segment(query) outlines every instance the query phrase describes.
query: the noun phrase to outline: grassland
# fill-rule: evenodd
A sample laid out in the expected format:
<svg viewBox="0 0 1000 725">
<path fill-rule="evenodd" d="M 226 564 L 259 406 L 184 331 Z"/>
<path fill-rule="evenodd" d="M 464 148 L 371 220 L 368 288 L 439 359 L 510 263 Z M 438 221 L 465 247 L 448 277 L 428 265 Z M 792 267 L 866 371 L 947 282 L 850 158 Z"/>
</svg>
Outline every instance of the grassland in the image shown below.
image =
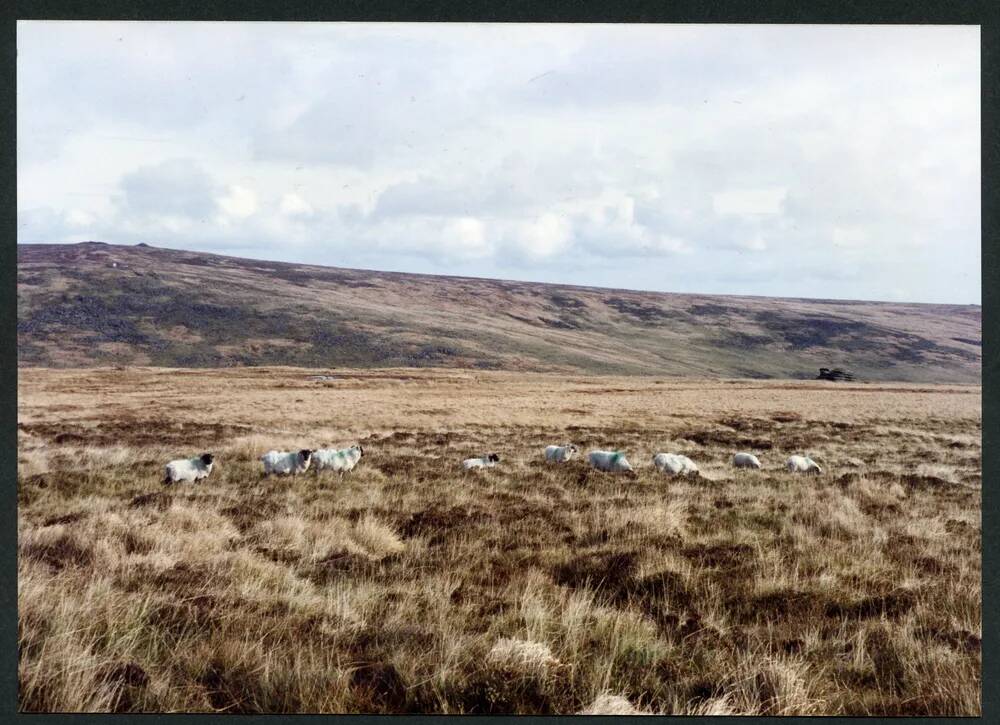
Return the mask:
<svg viewBox="0 0 1000 725">
<path fill-rule="evenodd" d="M 26 711 L 115 711 L 552 713 L 641 711 L 680 714 L 979 715 L 981 681 L 981 392 L 978 386 L 889 385 L 585 376 L 443 370 L 322 371 L 287 368 L 105 370 L 22 369 L 19 374 L 19 707 Z M 268 448 L 348 444 L 361 441 L 367 455 L 350 476 L 261 481 L 256 456 Z M 635 481 L 590 471 L 580 462 L 548 467 L 540 461 L 544 444 L 562 442 L 623 449 L 640 473 Z M 219 465 L 205 484 L 161 487 L 162 462 L 206 450 L 216 452 Z M 653 452 L 686 452 L 702 467 L 701 479 L 665 480 L 649 467 Z M 792 476 L 779 467 L 789 453 L 807 452 L 825 468 L 819 477 Z M 499 451 L 502 466 L 473 475 L 457 468 L 460 458 Z M 737 473 L 726 464 L 735 449 L 758 452 L 765 470 Z"/>
</svg>

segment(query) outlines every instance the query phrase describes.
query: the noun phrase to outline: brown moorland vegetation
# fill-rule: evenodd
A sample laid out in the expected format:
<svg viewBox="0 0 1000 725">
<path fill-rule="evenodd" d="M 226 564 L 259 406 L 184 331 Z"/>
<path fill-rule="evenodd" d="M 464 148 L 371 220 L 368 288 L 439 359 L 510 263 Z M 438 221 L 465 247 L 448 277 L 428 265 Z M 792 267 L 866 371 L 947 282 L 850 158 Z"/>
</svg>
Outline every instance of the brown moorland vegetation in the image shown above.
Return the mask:
<svg viewBox="0 0 1000 725">
<path fill-rule="evenodd" d="M 964 383 L 981 382 L 981 306 L 659 293 L 525 282 L 370 271 L 245 259 L 196 252 L 87 242 L 61 245 L 18 245 L 18 359 L 21 366 L 82 367 L 118 364 L 208 368 L 247 365 L 292 365 L 308 367 L 432 367 L 600 374 L 672 375 L 698 377 L 813 379 L 821 367 L 846 368 L 864 380 Z"/>
<path fill-rule="evenodd" d="M 449 370 L 321 370 L 283 368 L 201 369 L 20 370 L 19 374 L 19 707 L 25 711 L 105 711 L 784 714 L 893 715 L 979 715 L 981 681 L 981 394 L 980 387 L 578 376 Z M 272 447 L 343 445 L 361 441 L 367 454 L 351 475 L 262 480 L 257 456 Z M 580 460 L 556 467 L 542 462 L 544 445 L 565 442 L 624 450 L 640 475 L 633 480 L 590 471 Z M 160 485 L 165 460 L 214 451 L 219 464 L 206 483 Z M 670 481 L 650 468 L 657 451 L 685 452 L 701 466 L 701 478 Z M 780 468 L 790 453 L 808 453 L 825 468 L 820 476 L 793 476 Z M 496 469 L 465 473 L 457 462 L 495 449 L 503 459 Z M 764 471 L 734 471 L 727 459 L 741 448 L 759 454 Z"/>
</svg>

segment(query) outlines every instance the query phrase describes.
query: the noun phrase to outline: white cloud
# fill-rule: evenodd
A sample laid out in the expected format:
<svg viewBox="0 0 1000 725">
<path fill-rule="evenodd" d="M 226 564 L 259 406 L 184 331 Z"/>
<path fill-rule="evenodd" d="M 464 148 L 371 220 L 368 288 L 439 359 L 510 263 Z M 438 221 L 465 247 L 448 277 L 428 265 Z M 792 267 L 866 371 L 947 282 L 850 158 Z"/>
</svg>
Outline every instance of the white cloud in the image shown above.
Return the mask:
<svg viewBox="0 0 1000 725">
<path fill-rule="evenodd" d="M 462 258 L 478 258 L 488 256 L 493 250 L 492 245 L 487 241 L 485 227 L 479 219 L 467 217 L 450 220 L 446 223 L 441 233 L 441 237 L 446 254 Z"/>
<path fill-rule="evenodd" d="M 777 214 L 781 212 L 782 204 L 787 194 L 787 189 L 781 188 L 779 189 L 750 189 L 728 190 L 713 195 L 713 209 L 719 214 L 751 215 L 764 214 Z"/>
<path fill-rule="evenodd" d="M 222 210 L 226 215 L 240 219 L 248 217 L 255 213 L 258 207 L 255 193 L 250 189 L 237 185 L 233 185 L 228 188 L 225 196 L 219 198 L 218 203 Z"/>
<path fill-rule="evenodd" d="M 738 241 L 738 245 L 750 251 L 763 251 L 767 249 L 767 242 L 760 233 L 759 233 L 750 238 Z"/>
<path fill-rule="evenodd" d="M 851 249 L 859 247 L 869 242 L 869 237 L 867 232 L 861 228 L 853 228 L 835 227 L 832 231 L 832 241 L 835 247 Z"/>
<path fill-rule="evenodd" d="M 282 195 L 279 206 L 281 213 L 287 216 L 311 216 L 314 212 L 313 207 L 301 197 L 297 194 L 291 192 Z"/>
<path fill-rule="evenodd" d="M 551 213 L 546 213 L 536 219 L 521 225 L 516 234 L 521 248 L 531 257 L 535 259 L 545 259 L 566 251 L 572 242 L 572 226 L 568 219 L 563 216 Z"/>
<path fill-rule="evenodd" d="M 18 239 L 23 242 L 89 238 L 249 253 L 256 256 L 430 272 L 507 276 L 668 290 L 801 295 L 879 299 L 898 287 L 926 301 L 978 301 L 980 251 L 979 30 L 972 26 L 832 26 L 482 25 L 40 22 L 18 22 Z M 847 264 L 857 275 L 822 274 Z M 754 267 L 737 280 L 724 270 Z"/>
<path fill-rule="evenodd" d="M 77 209 L 71 209 L 66 216 L 66 224 L 72 227 L 87 227 L 92 225 L 96 218 L 91 214 L 83 210 Z"/>
</svg>

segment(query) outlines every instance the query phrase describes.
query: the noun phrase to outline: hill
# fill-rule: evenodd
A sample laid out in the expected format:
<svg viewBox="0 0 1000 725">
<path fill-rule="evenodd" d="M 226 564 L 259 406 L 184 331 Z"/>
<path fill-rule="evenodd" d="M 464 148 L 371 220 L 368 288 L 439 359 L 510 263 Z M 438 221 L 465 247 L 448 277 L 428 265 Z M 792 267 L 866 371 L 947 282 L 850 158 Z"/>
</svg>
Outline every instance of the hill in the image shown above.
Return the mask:
<svg viewBox="0 0 1000 725">
<path fill-rule="evenodd" d="M 813 378 L 821 367 L 844 368 L 863 380 L 976 383 L 981 380 L 981 306 L 914 304 L 657 293 L 562 285 L 369 271 L 252 260 L 177 250 L 89 242 L 63 245 L 18 245 L 18 357 L 20 366 L 77 367 L 114 364 L 190 367 L 289 365 L 312 367 L 439 367 L 712 377 Z"/>
</svg>

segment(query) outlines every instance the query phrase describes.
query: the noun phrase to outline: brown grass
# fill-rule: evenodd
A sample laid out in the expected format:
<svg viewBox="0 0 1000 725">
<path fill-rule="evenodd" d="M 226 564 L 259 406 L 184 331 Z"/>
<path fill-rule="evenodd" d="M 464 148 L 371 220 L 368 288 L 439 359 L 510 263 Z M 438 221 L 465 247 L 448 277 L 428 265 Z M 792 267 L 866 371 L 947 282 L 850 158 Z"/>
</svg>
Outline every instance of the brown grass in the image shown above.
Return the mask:
<svg viewBox="0 0 1000 725">
<path fill-rule="evenodd" d="M 226 371 L 151 370 L 19 371 L 19 707 L 25 711 L 111 711 L 760 714 L 765 715 L 978 715 L 981 711 L 981 409 L 979 388 L 576 377 L 452 371 L 331 371 L 335 381 L 310 382 L 313 371 L 276 368 Z M 262 481 L 256 456 L 268 448 L 359 442 L 367 454 L 352 474 Z M 624 449 L 640 475 L 633 481 L 595 472 L 579 461 L 548 467 L 541 459 L 546 443 Z M 206 483 L 163 488 L 159 483 L 164 461 L 207 450 L 217 453 L 218 467 Z M 700 465 L 701 478 L 669 481 L 652 470 L 650 456 L 661 449 L 686 453 Z M 821 476 L 791 476 L 780 467 L 788 454 L 806 452 L 825 468 Z M 765 470 L 736 473 L 726 461 L 746 441 L 754 442 Z M 499 451 L 503 464 L 475 475 L 459 469 L 461 458 Z"/>
</svg>

